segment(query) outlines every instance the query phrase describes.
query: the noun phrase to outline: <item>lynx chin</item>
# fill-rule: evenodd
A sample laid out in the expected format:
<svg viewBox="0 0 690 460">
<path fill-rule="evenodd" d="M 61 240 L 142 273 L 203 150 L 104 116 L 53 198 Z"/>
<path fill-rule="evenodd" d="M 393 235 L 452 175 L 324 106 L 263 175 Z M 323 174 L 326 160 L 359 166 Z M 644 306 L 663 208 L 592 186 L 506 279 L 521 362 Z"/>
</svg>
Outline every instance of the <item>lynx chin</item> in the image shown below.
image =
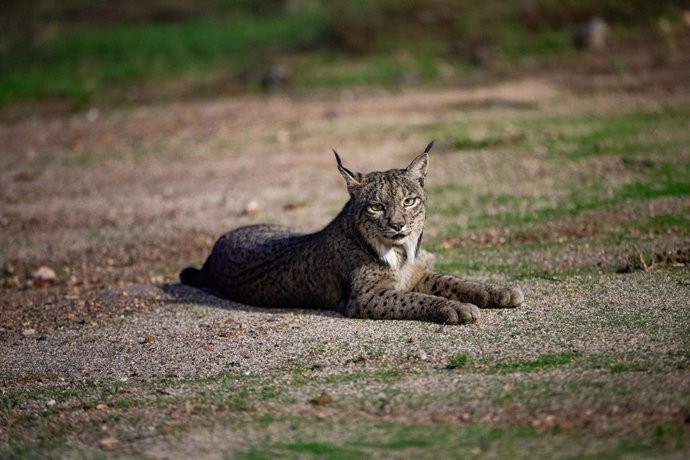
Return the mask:
<svg viewBox="0 0 690 460">
<path fill-rule="evenodd" d="M 398 320 L 418 320 L 452 324 L 474 322 L 480 318 L 479 308 L 497 308 L 516 307 L 522 303 L 524 294 L 517 288 L 497 288 L 432 271 L 432 256 L 421 248 L 428 199 L 424 189 L 431 144 L 405 168 L 379 172 L 361 173 L 345 168 L 339 156 L 334 150 L 338 169 L 345 181 L 350 197 L 340 213 L 323 229 L 315 233 L 301 234 L 284 227 L 272 225 L 255 225 L 238 228 L 221 236 L 201 269 L 189 267 L 180 272 L 181 283 L 197 287 L 207 287 L 219 290 L 232 300 L 253 306 L 277 308 L 319 308 L 337 310 L 349 317 Z"/>
</svg>

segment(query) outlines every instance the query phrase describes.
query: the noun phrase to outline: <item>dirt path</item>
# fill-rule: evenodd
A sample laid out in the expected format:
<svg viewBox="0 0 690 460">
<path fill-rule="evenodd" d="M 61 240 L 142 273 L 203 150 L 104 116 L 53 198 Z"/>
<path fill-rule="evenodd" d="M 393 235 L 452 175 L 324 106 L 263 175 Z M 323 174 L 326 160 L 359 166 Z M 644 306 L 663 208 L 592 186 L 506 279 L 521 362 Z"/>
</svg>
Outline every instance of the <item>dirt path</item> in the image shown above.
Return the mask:
<svg viewBox="0 0 690 460">
<path fill-rule="evenodd" d="M 539 123 L 560 117 L 581 132 L 582 120 L 663 112 L 687 114 L 690 102 L 685 61 L 658 69 L 661 84 L 653 85 L 654 69 L 587 76 L 559 72 L 486 86 L 392 92 L 363 90 L 333 95 L 256 97 L 115 110 L 92 110 L 65 118 L 33 118 L 0 126 L 0 248 L 4 266 L 0 306 L 0 456 L 130 454 L 172 459 L 193 456 L 267 458 L 277 455 L 353 458 L 360 456 L 526 456 L 536 447 L 547 456 L 687 455 L 690 444 L 690 340 L 688 234 L 682 227 L 690 205 L 687 191 L 615 201 L 617 191 L 630 189 L 643 174 L 615 154 L 557 162 L 545 151 Z M 329 148 L 336 147 L 351 168 L 366 170 L 403 166 L 433 137 L 439 138 L 429 178 L 438 212 L 429 217 L 428 245 L 438 249 L 441 267 L 473 278 L 519 285 L 527 295 L 525 306 L 514 311 L 486 311 L 477 326 L 455 327 L 420 323 L 347 320 L 330 312 L 268 311 L 245 307 L 175 283 L 179 268 L 202 262 L 215 237 L 229 228 L 264 220 L 313 231 L 328 222 L 347 198 Z M 594 177 L 612 198 L 604 205 L 574 210 L 572 214 L 495 225 L 491 219 L 513 215 L 517 208 L 536 213 L 570 206 L 578 183 Z M 689 164 L 690 150 L 682 143 L 668 147 L 680 172 Z M 57 280 L 43 284 L 30 277 L 41 264 L 55 269 Z M 624 275 L 614 272 L 628 262 L 627 256 L 641 257 Z M 668 141 L 685 139 L 682 122 Z M 656 152 L 649 160 L 654 166 L 670 158 Z M 541 276 L 548 268 L 565 270 L 563 276 Z M 517 267 L 500 269 L 502 259 Z M 258 211 L 245 212 L 252 201 Z"/>
</svg>

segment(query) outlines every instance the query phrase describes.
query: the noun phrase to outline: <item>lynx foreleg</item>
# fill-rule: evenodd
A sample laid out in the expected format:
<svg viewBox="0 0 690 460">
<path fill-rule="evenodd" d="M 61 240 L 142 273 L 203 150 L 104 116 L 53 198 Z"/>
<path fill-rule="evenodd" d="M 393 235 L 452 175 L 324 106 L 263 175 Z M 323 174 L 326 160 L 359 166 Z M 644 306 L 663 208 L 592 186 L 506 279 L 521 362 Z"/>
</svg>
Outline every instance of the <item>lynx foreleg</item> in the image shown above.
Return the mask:
<svg viewBox="0 0 690 460">
<path fill-rule="evenodd" d="M 478 320 L 480 315 L 478 308 L 474 305 L 425 294 L 391 289 L 378 289 L 362 293 L 356 293 L 350 297 L 346 310 L 347 316 L 351 317 L 373 319 L 414 320 L 429 321 L 448 324 L 469 323 Z"/>
<path fill-rule="evenodd" d="M 517 288 L 498 288 L 474 282 L 465 281 L 453 276 L 432 272 L 427 272 L 412 290 L 416 292 L 438 296 L 461 302 L 469 302 L 481 308 L 510 308 L 519 306 L 524 301 L 524 296 L 521 290 Z"/>
</svg>

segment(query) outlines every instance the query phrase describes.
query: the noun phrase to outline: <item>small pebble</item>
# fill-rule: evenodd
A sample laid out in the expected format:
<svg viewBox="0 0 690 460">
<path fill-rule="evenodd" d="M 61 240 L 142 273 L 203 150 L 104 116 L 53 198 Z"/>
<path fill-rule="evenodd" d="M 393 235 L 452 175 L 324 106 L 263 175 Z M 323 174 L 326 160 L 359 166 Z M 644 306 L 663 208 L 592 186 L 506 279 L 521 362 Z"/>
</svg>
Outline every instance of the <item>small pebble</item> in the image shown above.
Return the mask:
<svg viewBox="0 0 690 460">
<path fill-rule="evenodd" d="M 56 281 L 57 277 L 55 271 L 49 267 L 45 266 L 42 266 L 32 273 L 33 280 L 37 282 L 48 283 Z"/>
<path fill-rule="evenodd" d="M 116 438 L 112 437 L 106 437 L 99 442 L 100 447 L 105 450 L 113 450 L 119 445 L 119 441 Z"/>
<path fill-rule="evenodd" d="M 251 199 L 250 201 L 246 203 L 243 209 L 243 214 L 250 217 L 255 216 L 261 211 L 261 208 L 259 202 L 255 199 Z"/>
</svg>

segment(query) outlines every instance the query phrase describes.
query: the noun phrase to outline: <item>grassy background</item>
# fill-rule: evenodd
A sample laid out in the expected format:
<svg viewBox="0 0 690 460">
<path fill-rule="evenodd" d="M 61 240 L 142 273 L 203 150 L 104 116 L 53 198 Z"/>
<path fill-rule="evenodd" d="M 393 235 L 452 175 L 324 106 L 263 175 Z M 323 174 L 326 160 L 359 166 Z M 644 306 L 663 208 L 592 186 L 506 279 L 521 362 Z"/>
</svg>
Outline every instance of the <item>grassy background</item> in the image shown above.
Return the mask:
<svg viewBox="0 0 690 460">
<path fill-rule="evenodd" d="M 274 64 L 290 64 L 294 74 L 289 86 L 302 90 L 363 85 L 400 85 L 448 80 L 471 71 L 472 55 L 479 46 L 489 46 L 492 62 L 509 62 L 566 52 L 572 49 L 572 33 L 578 23 L 596 15 L 605 17 L 617 31 L 650 27 L 661 17 L 679 21 L 679 1 L 650 2 L 542 0 L 531 2 L 490 0 L 475 6 L 446 0 L 322 2 L 318 1 L 287 2 L 275 0 L 232 2 L 215 1 L 193 2 L 104 2 L 96 0 L 74 0 L 59 2 L 9 2 L 3 25 L 7 33 L 0 43 L 0 105 L 16 101 L 56 98 L 82 105 L 93 99 L 105 96 L 121 101 L 137 97 L 123 90 L 133 85 L 183 81 L 187 93 L 257 90 Z M 180 94 L 168 88 L 170 98 Z"/>
</svg>

